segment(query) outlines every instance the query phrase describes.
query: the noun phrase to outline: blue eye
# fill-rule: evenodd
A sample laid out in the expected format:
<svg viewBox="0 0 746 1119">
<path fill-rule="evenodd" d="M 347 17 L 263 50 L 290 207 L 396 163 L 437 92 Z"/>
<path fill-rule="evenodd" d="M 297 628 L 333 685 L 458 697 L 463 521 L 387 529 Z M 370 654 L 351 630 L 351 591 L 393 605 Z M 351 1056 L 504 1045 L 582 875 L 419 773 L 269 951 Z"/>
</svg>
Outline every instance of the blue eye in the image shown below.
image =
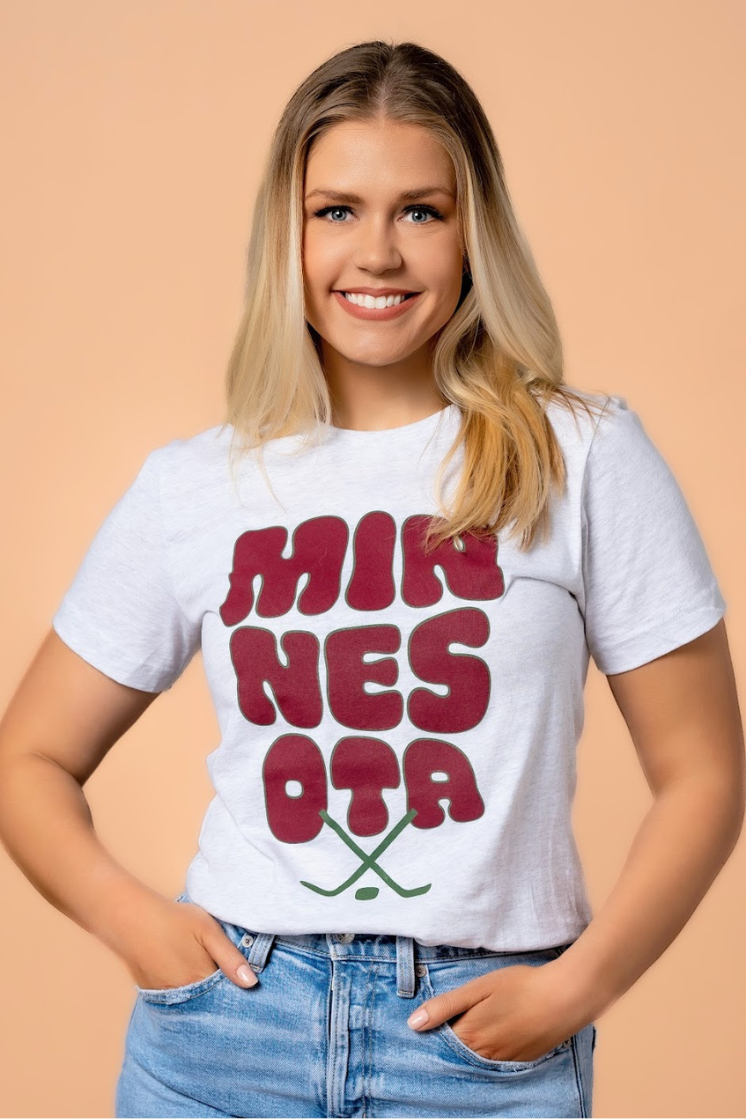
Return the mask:
<svg viewBox="0 0 746 1119">
<path fill-rule="evenodd" d="M 443 220 L 442 214 L 433 207 L 428 205 L 418 205 L 414 204 L 405 208 L 405 212 L 420 212 L 428 214 L 439 220 Z M 412 224 L 428 224 L 428 222 L 415 222 Z"/>
<path fill-rule="evenodd" d="M 350 208 L 346 206 L 329 206 L 316 211 L 314 216 L 321 218 L 330 213 L 336 213 L 348 211 Z M 345 224 L 342 222 L 336 222 L 336 224 Z"/>
</svg>

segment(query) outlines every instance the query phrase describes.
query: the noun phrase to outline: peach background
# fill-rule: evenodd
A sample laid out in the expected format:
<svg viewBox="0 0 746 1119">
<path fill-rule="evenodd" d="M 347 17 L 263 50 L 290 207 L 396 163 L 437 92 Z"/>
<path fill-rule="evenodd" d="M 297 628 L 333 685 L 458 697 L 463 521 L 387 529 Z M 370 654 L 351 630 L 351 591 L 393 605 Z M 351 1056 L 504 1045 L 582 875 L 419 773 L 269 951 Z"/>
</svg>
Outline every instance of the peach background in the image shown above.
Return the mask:
<svg viewBox="0 0 746 1119">
<path fill-rule="evenodd" d="M 222 421 L 222 376 L 241 306 L 244 262 L 253 194 L 271 130 L 295 84 L 328 55 L 363 38 L 413 39 L 447 56 L 473 84 L 495 128 L 515 205 L 555 305 L 566 347 L 568 383 L 624 394 L 677 474 L 700 527 L 728 604 L 727 622 L 736 671 L 743 682 L 746 648 L 742 546 L 746 543 L 743 417 L 746 403 L 744 325 L 744 3 L 628 0 L 622 5 L 581 0 L 409 5 L 383 0 L 373 4 L 148 0 L 5 0 L 0 7 L 0 84 L 5 165 L 2 182 L 2 512 L 4 524 L 0 701 L 8 702 L 94 532 L 151 448 Z M 678 940 L 599 1022 L 594 1113 L 598 1116 L 737 1116 L 746 1114 L 744 845 L 742 841 Z M 47 904 L 0 849 L 0 882 L 4 901 L 0 1113 L 5 1116 L 93 1116 L 113 1114 L 113 1094 L 134 987 L 119 958 Z M 173 690 L 153 705 L 86 787 L 100 837 L 125 865 L 167 896 L 179 893 L 211 792 L 204 760 L 219 738 L 199 654 Z M 624 723 L 602 675 L 590 664 L 576 806 L 576 832 L 595 908 L 613 886 L 650 797 Z"/>
</svg>

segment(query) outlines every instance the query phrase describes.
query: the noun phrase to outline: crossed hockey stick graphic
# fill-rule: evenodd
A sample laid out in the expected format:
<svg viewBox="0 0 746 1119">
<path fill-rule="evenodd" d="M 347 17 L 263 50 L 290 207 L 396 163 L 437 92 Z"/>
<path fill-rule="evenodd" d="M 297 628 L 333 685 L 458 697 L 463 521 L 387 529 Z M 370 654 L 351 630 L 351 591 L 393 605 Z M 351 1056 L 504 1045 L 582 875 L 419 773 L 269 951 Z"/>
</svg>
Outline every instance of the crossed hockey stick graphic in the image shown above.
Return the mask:
<svg viewBox="0 0 746 1119">
<path fill-rule="evenodd" d="M 336 888 L 328 890 L 301 879 L 301 884 L 318 893 L 327 896 L 334 896 L 349 888 L 369 868 L 373 870 L 394 890 L 402 897 L 410 897 L 426 893 L 431 887 L 432 883 L 412 889 L 407 889 L 399 885 L 377 864 L 376 860 L 418 813 L 413 807 L 391 830 L 379 845 L 369 854 L 363 851 L 336 821 L 323 809 L 319 809 L 319 815 L 361 859 L 361 866 Z M 369 900 L 378 895 L 378 887 L 366 887 L 357 891 L 355 896 L 361 900 Z"/>
</svg>

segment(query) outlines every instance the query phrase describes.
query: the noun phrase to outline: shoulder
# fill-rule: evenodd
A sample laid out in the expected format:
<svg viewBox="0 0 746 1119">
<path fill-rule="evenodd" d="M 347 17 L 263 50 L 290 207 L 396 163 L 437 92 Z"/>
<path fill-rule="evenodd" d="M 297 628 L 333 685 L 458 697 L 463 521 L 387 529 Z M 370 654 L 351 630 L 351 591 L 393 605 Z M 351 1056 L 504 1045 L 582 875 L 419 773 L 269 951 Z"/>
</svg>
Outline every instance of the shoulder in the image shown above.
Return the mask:
<svg viewBox="0 0 746 1119">
<path fill-rule="evenodd" d="M 217 507 L 230 479 L 228 449 L 232 428 L 228 425 L 216 425 L 188 436 L 177 437 L 153 448 L 147 456 L 140 470 L 141 487 L 147 501 L 158 508 L 162 523 L 170 529 L 185 527 L 193 522 L 198 523 L 212 507 Z"/>
<path fill-rule="evenodd" d="M 547 416 L 565 453 L 584 461 L 600 433 L 604 434 L 610 429 L 615 432 L 628 426 L 631 418 L 634 422 L 637 418 L 624 397 L 614 394 L 590 391 L 566 386 L 570 398 L 569 402 L 559 395 L 553 395 L 546 409 Z"/>
<path fill-rule="evenodd" d="M 231 428 L 229 424 L 213 426 L 188 436 L 176 437 L 169 441 L 156 447 L 151 453 L 166 464 L 172 461 L 182 464 L 186 464 L 194 460 L 201 460 L 219 456 L 224 451 L 230 436 Z"/>
<path fill-rule="evenodd" d="M 154 448 L 148 456 L 146 461 L 150 468 L 160 476 L 162 484 L 192 483 L 196 480 L 204 479 L 214 470 L 227 462 L 227 451 L 231 433 L 231 426 L 226 424 L 207 428 L 189 436 L 177 437 Z"/>
</svg>

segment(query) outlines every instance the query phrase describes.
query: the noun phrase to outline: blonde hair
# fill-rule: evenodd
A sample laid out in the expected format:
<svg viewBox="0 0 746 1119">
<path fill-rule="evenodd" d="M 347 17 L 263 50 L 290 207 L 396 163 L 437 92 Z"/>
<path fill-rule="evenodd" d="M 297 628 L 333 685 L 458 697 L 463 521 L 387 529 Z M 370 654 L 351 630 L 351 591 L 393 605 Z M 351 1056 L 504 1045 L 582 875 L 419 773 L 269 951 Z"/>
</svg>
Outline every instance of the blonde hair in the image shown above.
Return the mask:
<svg viewBox="0 0 746 1119">
<path fill-rule="evenodd" d="M 227 424 L 233 427 L 229 456 L 232 474 L 239 456 L 258 449 L 263 468 L 263 445 L 271 439 L 317 431 L 319 423 L 332 423 L 331 401 L 314 332 L 305 319 L 302 265 L 303 197 L 306 164 L 313 142 L 339 122 L 385 119 L 428 128 L 452 160 L 456 176 L 457 218 L 466 260 L 460 302 L 433 349 L 433 380 L 442 397 L 460 410 L 460 432 L 439 467 L 435 485 L 442 516 L 431 518 L 426 544 L 435 546 L 464 532 L 495 533 L 509 525 L 524 549 L 532 545 L 536 531 L 547 532 L 550 489 L 565 487 L 564 459 L 545 409 L 554 399 L 574 413 L 576 404 L 591 413 L 589 400 L 563 383 L 562 345 L 551 303 L 512 208 L 497 144 L 486 116 L 474 92 L 458 71 L 441 57 L 416 43 L 363 42 L 336 53 L 313 71 L 293 93 L 276 127 L 256 201 L 249 244 L 244 308 L 226 372 Z M 460 445 L 464 460 L 450 508 L 443 505 L 442 476 Z"/>
</svg>

